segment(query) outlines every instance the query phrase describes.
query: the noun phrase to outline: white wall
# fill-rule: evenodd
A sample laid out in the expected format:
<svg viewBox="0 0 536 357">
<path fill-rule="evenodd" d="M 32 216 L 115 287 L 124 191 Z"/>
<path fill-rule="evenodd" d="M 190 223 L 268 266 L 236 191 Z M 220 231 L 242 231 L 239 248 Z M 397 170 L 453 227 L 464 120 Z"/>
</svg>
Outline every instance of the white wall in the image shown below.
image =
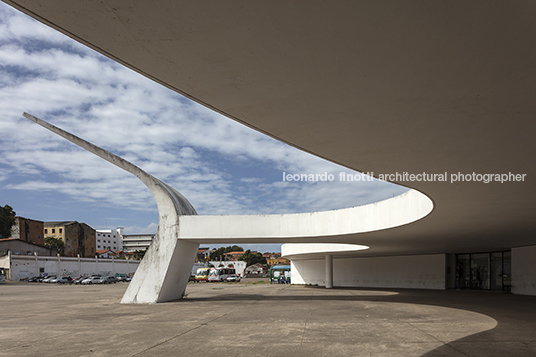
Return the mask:
<svg viewBox="0 0 536 357">
<path fill-rule="evenodd" d="M 445 289 L 445 255 L 440 253 L 435 255 L 402 256 L 388 257 L 373 257 L 333 259 L 333 283 L 335 287 L 368 287 L 393 288 Z M 291 262 L 292 268 L 292 284 L 317 284 L 325 287 L 325 260 L 296 260 Z"/>
<path fill-rule="evenodd" d="M 134 273 L 139 265 L 139 261 L 132 261 L 113 259 L 77 258 L 57 257 L 31 256 L 11 255 L 10 276 L 12 281 L 17 281 L 42 274 L 47 275 L 67 275 L 74 276 L 92 274 L 109 274 L 114 275 L 117 273 Z M 44 273 L 40 273 L 40 268 L 44 268 Z"/>
<path fill-rule="evenodd" d="M 531 295 L 536 295 L 536 246 L 527 246 L 529 247 L 512 248 L 512 293 L 516 294 Z"/>
</svg>

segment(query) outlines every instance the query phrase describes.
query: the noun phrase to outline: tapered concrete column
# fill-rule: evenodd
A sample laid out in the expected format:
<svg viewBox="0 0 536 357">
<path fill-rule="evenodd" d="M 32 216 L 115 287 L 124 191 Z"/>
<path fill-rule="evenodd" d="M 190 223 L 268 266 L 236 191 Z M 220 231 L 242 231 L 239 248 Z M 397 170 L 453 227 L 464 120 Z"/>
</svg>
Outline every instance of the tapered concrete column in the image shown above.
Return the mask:
<svg viewBox="0 0 536 357">
<path fill-rule="evenodd" d="M 325 258 L 325 280 L 326 288 L 330 289 L 331 288 L 333 287 L 333 256 L 331 255 L 326 255 Z"/>
</svg>

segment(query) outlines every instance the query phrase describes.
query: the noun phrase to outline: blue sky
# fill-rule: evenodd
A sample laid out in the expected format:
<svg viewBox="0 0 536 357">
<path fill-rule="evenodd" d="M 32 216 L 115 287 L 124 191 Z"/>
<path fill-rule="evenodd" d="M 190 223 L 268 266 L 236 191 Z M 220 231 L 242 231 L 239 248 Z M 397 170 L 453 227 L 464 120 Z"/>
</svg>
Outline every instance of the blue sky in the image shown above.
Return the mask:
<svg viewBox="0 0 536 357">
<path fill-rule="evenodd" d="M 87 223 L 95 229 L 125 227 L 125 233 L 155 233 L 158 222 L 157 209 L 151 194 L 137 178 L 79 148 L 22 117 L 25 111 L 64 129 L 124 158 L 177 189 L 193 204 L 199 214 L 262 214 L 306 212 L 350 207 L 378 201 L 405 192 L 405 188 L 379 181 L 353 182 L 282 182 L 283 172 L 294 174 L 353 173 L 347 169 L 300 151 L 237 123 L 183 97 L 110 60 L 0 2 L 0 205 L 10 204 L 19 216 L 45 221 L 74 220 Z M 280 251 L 280 245 L 243 245 L 245 249 L 265 251 Z"/>
</svg>

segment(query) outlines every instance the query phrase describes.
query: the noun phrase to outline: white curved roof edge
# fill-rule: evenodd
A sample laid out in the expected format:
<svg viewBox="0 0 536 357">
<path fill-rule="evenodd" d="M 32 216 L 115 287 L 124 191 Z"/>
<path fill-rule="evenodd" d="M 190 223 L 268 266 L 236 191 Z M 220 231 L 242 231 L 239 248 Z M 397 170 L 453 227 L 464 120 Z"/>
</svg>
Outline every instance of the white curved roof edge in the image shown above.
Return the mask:
<svg viewBox="0 0 536 357">
<path fill-rule="evenodd" d="M 365 245 L 349 244 L 340 244 L 302 243 L 288 243 L 282 245 L 282 256 L 289 259 L 304 258 L 320 255 L 322 256 L 327 254 L 337 256 L 369 249 L 370 247 Z"/>
<path fill-rule="evenodd" d="M 268 215 L 213 215 L 179 216 L 180 232 L 180 239 L 186 239 L 204 244 L 209 243 L 217 243 L 224 240 L 229 242 L 254 243 L 317 242 L 323 237 L 322 243 L 333 241 L 336 236 L 377 231 L 405 225 L 416 221 L 428 215 L 435 208 L 432 200 L 422 193 L 415 190 L 410 190 L 398 196 L 374 203 L 350 208 L 319 212 L 292 214 Z"/>
</svg>

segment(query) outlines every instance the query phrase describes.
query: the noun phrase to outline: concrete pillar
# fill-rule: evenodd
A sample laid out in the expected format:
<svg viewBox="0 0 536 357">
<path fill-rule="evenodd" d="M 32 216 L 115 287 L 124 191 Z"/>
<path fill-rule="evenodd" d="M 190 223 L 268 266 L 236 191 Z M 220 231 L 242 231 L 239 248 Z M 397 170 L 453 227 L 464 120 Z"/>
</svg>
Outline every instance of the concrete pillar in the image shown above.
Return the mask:
<svg viewBox="0 0 536 357">
<path fill-rule="evenodd" d="M 38 276 L 40 274 L 39 269 L 37 253 L 38 252 L 34 252 L 35 259 L 34 264 L 34 269 L 35 273 L 34 276 Z"/>
<path fill-rule="evenodd" d="M 325 285 L 327 289 L 329 289 L 333 287 L 333 256 L 331 255 L 326 255 L 325 258 Z"/>
<path fill-rule="evenodd" d="M 194 260 L 198 250 L 199 244 L 178 239 L 165 239 L 165 237 L 155 237 L 139 266 L 121 301 L 123 303 L 153 303 L 177 300 L 182 298 L 186 288 Z"/>
</svg>

